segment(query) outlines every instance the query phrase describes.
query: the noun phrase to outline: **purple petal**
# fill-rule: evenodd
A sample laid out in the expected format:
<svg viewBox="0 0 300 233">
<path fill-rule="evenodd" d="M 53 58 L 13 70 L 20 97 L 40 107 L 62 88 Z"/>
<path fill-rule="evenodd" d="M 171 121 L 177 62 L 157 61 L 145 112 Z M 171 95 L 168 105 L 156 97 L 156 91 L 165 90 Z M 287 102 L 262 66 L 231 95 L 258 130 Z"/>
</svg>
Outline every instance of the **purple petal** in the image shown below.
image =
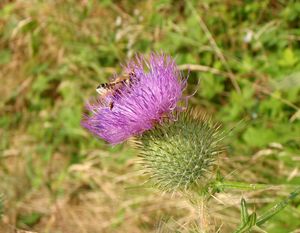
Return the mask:
<svg viewBox="0 0 300 233">
<path fill-rule="evenodd" d="M 135 61 L 130 62 L 125 69 L 128 73 L 133 71 L 135 75 L 132 85 L 123 87 L 119 94 L 108 96 L 105 99 L 92 104 L 88 104 L 86 108 L 90 113 L 90 116 L 85 116 L 81 125 L 97 136 L 112 144 L 118 144 L 133 136 L 141 134 L 145 131 L 151 129 L 156 123 L 161 121 L 163 117 L 171 115 L 176 109 L 178 101 L 183 100 L 182 93 L 186 85 L 186 80 L 182 79 L 181 75 L 173 59 L 168 56 L 156 54 L 152 54 L 148 60 L 141 56 L 137 56 Z M 113 107 L 111 110 L 107 104 L 113 101 Z"/>
</svg>

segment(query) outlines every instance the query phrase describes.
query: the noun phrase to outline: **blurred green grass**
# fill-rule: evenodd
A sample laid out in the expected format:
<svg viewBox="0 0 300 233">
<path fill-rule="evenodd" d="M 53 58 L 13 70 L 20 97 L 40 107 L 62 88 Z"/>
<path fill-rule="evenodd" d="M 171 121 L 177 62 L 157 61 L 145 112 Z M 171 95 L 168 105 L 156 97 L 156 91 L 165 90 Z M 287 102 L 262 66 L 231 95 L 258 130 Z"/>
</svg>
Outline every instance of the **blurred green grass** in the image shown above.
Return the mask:
<svg viewBox="0 0 300 233">
<path fill-rule="evenodd" d="M 170 203 L 154 191 L 135 189 L 128 191 L 127 187 L 139 185 L 146 179 L 139 175 L 135 151 L 123 144 L 112 148 L 81 129 L 80 122 L 85 101 L 96 94 L 95 87 L 101 82 L 106 82 L 110 76 L 121 70 L 120 63 L 124 63 L 136 53 L 148 54 L 153 51 L 161 51 L 172 55 L 185 74 L 190 70 L 188 93 L 192 93 L 201 79 L 200 89 L 191 100 L 190 105 L 203 109 L 223 124 L 225 129 L 235 128 L 228 138 L 227 171 L 235 171 L 228 177 L 236 180 L 277 184 L 299 184 L 300 120 L 300 3 L 296 1 L 224 1 L 216 0 L 194 1 L 108 1 L 39 1 L 35 0 L 27 1 L 16 0 L 0 2 L 0 69 L 1 85 L 0 89 L 1 177 L 0 191 L 5 195 L 7 201 L 3 219 L 4 224 L 47 232 L 149 232 L 159 228 L 157 224 L 162 216 L 175 220 L 182 225 L 185 214 L 182 208 L 197 219 L 186 205 Z M 273 219 L 266 227 L 268 232 L 288 232 L 299 228 L 300 207 L 299 200 Z M 228 232 L 238 224 L 234 208 L 228 220 L 222 232 Z M 273 198 L 284 193 L 273 192 L 268 194 Z M 253 202 L 254 208 L 261 206 L 261 201 Z M 265 198 L 264 193 L 254 197 L 259 200 Z M 204 228 L 209 224 L 202 223 Z"/>
</svg>

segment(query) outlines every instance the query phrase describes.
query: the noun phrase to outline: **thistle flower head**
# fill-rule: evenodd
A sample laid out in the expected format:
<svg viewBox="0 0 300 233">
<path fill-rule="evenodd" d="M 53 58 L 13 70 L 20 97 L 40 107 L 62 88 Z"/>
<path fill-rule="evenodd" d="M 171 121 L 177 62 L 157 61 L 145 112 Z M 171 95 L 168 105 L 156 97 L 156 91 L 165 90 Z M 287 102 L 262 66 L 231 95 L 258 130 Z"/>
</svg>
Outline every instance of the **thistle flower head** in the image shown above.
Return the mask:
<svg viewBox="0 0 300 233">
<path fill-rule="evenodd" d="M 220 142 L 223 138 L 223 135 L 220 131 L 218 125 L 212 123 L 209 118 L 202 115 L 194 111 L 189 111 L 180 114 L 178 120 L 173 122 L 167 122 L 162 126 L 158 126 L 153 130 L 145 132 L 137 141 L 137 145 L 141 151 L 142 164 L 144 165 L 145 171 L 149 174 L 155 185 L 167 191 L 179 189 L 187 189 L 196 184 L 202 183 L 205 178 L 210 173 L 210 169 L 214 162 L 218 154 L 222 149 Z"/>
<path fill-rule="evenodd" d="M 87 104 L 87 110 L 91 113 L 83 118 L 82 125 L 95 135 L 105 140 L 111 144 L 118 144 L 133 136 L 139 135 L 145 131 L 151 129 L 157 122 L 161 122 L 164 116 L 171 116 L 173 112 L 177 109 L 177 102 L 182 99 L 182 92 L 185 87 L 186 82 L 182 77 L 174 61 L 171 57 L 163 55 L 153 54 L 147 59 L 141 56 L 137 56 L 135 61 L 129 62 L 125 70 L 128 73 L 132 72 L 134 75 L 130 84 L 124 85 L 116 92 L 100 99 L 95 103 L 91 103 Z"/>
</svg>

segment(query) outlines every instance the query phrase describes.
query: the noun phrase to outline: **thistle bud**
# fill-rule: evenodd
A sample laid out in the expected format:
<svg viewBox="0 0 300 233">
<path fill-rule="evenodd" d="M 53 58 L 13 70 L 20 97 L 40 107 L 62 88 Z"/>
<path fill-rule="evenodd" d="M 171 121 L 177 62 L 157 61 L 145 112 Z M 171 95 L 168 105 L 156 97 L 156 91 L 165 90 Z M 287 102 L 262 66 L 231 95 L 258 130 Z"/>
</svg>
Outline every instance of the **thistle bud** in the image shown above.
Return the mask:
<svg viewBox="0 0 300 233">
<path fill-rule="evenodd" d="M 223 138 L 223 134 L 220 130 L 219 124 L 213 124 L 210 118 L 194 110 L 179 114 L 177 121 L 171 121 L 165 122 L 155 128 L 144 133 L 137 142 L 137 144 L 141 151 L 140 155 L 142 159 L 142 163 L 146 173 L 148 173 L 154 184 L 165 191 L 184 190 L 191 188 L 192 186 L 201 184 L 205 181 L 207 176 L 211 173 L 211 169 L 218 155 L 222 150 L 221 142 Z"/>
</svg>

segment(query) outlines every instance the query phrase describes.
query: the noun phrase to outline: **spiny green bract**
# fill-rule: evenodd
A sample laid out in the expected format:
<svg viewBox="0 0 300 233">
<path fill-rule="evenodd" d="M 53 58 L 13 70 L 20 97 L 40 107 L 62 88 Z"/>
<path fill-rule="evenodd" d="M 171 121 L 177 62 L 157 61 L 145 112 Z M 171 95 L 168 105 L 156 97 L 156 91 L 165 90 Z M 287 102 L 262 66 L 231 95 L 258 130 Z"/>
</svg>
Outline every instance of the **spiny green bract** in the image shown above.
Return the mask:
<svg viewBox="0 0 300 233">
<path fill-rule="evenodd" d="M 162 189 L 168 191 L 191 188 L 193 185 L 201 183 L 210 172 L 210 168 L 213 164 L 217 156 L 222 149 L 220 142 L 224 136 L 220 131 L 218 125 L 212 123 L 209 118 L 194 111 L 189 111 L 179 115 L 178 120 L 174 122 L 166 122 L 152 130 L 147 132 L 141 136 L 138 145 L 141 151 L 142 162 L 146 171 L 157 186 Z"/>
</svg>

